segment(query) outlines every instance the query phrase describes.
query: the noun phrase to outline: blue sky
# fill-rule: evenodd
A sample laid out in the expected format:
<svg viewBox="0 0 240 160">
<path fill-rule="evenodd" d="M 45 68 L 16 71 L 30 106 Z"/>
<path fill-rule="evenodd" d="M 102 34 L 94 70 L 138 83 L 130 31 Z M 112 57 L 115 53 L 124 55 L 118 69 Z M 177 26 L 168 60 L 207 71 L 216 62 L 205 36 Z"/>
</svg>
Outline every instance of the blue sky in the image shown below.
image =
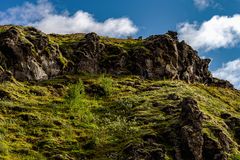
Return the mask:
<svg viewBox="0 0 240 160">
<path fill-rule="evenodd" d="M 124 37 L 131 35 L 135 37 L 142 36 L 146 37 L 153 34 L 162 34 L 170 30 L 174 30 L 180 32 L 180 39 L 184 39 L 194 47 L 194 49 L 198 50 L 201 57 L 208 57 L 212 59 L 210 68 L 213 72 L 215 76 L 231 81 L 238 88 L 240 88 L 240 7 L 240 0 L 147 0 L 123 0 L 119 1 L 113 0 L 73 0 L 69 1 L 63 0 L 1 0 L 0 11 L 0 24 L 13 24 L 32 25 L 42 30 L 47 33 L 55 32 L 60 33 L 87 32 L 94 31 L 102 35 L 106 35 L 116 37 Z"/>
</svg>

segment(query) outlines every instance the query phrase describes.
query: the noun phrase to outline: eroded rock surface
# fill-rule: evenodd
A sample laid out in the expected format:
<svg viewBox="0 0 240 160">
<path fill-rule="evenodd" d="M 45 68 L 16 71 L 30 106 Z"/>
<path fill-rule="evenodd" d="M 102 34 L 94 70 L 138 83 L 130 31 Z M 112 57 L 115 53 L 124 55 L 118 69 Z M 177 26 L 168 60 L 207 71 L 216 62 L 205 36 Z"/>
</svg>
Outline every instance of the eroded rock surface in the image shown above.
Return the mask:
<svg viewBox="0 0 240 160">
<path fill-rule="evenodd" d="M 174 152 L 175 159 L 180 160 L 209 160 L 207 159 L 216 160 L 226 160 L 227 158 L 226 153 L 231 153 L 231 148 L 232 142 L 225 134 L 221 129 L 215 127 L 209 128 L 211 133 L 207 134 L 203 131 L 204 115 L 200 110 L 196 101 L 189 97 L 183 99 L 179 106 L 181 107 L 180 118 L 180 124 L 172 126 L 172 131 L 168 131 L 165 133 L 167 138 L 167 142 L 174 146 L 175 154 Z M 210 134 L 214 135 L 217 139 L 213 139 Z"/>
<path fill-rule="evenodd" d="M 139 75 L 145 78 L 183 80 L 189 83 L 197 82 L 224 87 L 234 88 L 229 82 L 213 78 L 208 68 L 211 59 L 202 59 L 198 56 L 197 51 L 193 50 L 190 46 L 183 41 L 179 42 L 176 32 L 169 32 L 163 35 L 157 35 L 151 36 L 145 39 L 139 39 L 121 40 L 100 37 L 95 33 L 84 34 L 81 39 L 76 40 L 72 34 L 72 39 L 64 41 L 60 35 L 56 35 L 51 39 L 52 35 L 47 35 L 32 27 L 25 27 L 11 26 L 4 32 L 0 32 L 0 64 L 4 70 L 10 71 L 17 80 L 43 80 L 65 73 L 107 73 L 117 75 Z"/>
<path fill-rule="evenodd" d="M 199 109 L 197 105 L 197 102 L 191 98 L 185 98 L 180 104 L 180 105 L 182 109 L 181 114 L 180 135 L 180 141 L 181 155 L 183 159 L 190 159 L 201 160 L 203 159 L 203 155 L 202 153 L 204 140 L 201 132 L 202 128 L 203 114 Z"/>
<path fill-rule="evenodd" d="M 22 30 L 17 27 L 10 27 L 7 31 L 0 34 L 0 63 L 3 68 L 7 70 L 11 71 L 14 77 L 19 80 L 42 80 L 47 79 L 50 77 L 55 76 L 59 74 L 61 70 L 61 64 L 59 63 L 59 59 L 60 53 L 57 45 L 52 44 L 51 45 L 47 35 L 31 27 L 25 28 Z"/>
</svg>

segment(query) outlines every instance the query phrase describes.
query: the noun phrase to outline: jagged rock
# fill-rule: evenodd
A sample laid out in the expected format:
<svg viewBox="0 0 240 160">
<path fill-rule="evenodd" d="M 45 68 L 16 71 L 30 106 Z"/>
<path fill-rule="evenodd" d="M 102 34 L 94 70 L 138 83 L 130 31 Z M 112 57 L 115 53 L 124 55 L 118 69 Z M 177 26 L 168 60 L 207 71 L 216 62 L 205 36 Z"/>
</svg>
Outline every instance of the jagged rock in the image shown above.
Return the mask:
<svg viewBox="0 0 240 160">
<path fill-rule="evenodd" d="M 56 41 L 56 43 L 49 39 L 49 37 L 53 36 L 55 40 L 59 35 L 54 35 L 49 36 L 32 27 L 22 27 L 14 26 L 9 28 L 4 32 L 0 32 L 0 64 L 4 70 L 9 70 L 17 80 L 42 80 L 66 73 L 77 73 L 81 72 L 98 73 L 108 73 L 117 75 L 130 74 L 139 75 L 145 78 L 170 79 L 184 80 L 189 83 L 199 82 L 222 87 L 234 88 L 229 82 L 213 78 L 208 68 L 211 59 L 201 59 L 193 49 L 183 41 L 179 42 L 176 32 L 169 31 L 163 35 L 154 35 L 142 40 L 137 40 L 131 39 L 129 40 L 138 42 L 133 44 L 125 42 L 114 42 L 103 40 L 95 33 L 86 34 L 83 38 L 75 42 L 68 42 L 64 43 Z"/>
<path fill-rule="evenodd" d="M 189 46 L 184 42 L 179 42 L 177 38 L 177 33 L 171 32 L 166 33 L 168 34 L 162 35 L 152 36 L 146 39 L 145 43 L 145 47 L 149 49 L 153 53 L 154 57 L 153 61 L 153 68 L 154 76 L 157 76 L 157 78 L 165 77 L 165 78 L 186 80 L 188 82 L 194 82 L 196 81 L 201 82 L 205 82 L 211 75 L 208 69 L 208 65 L 211 61 L 209 59 L 203 60 L 198 57 L 196 52 Z"/>
<path fill-rule="evenodd" d="M 197 105 L 197 102 L 191 98 L 186 98 L 179 104 L 182 108 L 181 115 L 181 126 L 180 130 L 181 142 L 182 158 L 185 159 L 189 159 L 202 160 L 203 158 L 202 152 L 203 148 L 204 139 L 201 131 L 202 127 L 203 115 L 201 111 L 199 109 Z"/>
<path fill-rule="evenodd" d="M 104 51 L 101 57 L 100 56 L 99 67 L 102 73 L 110 73 L 116 75 L 120 75 L 131 74 L 129 67 L 129 63 L 128 62 L 129 58 L 127 56 L 128 52 L 124 49 L 120 47 L 113 45 L 106 44 L 105 47 Z"/>
<path fill-rule="evenodd" d="M 202 132 L 202 126 L 205 115 L 204 117 L 203 113 L 199 109 L 196 101 L 189 97 L 184 99 L 179 105 L 182 109 L 180 119 L 180 126 L 175 128 L 178 129 L 171 133 L 177 133 L 176 135 L 172 134 L 172 139 L 176 139 L 172 142 L 175 147 L 175 158 L 178 160 L 206 160 L 210 159 L 215 160 L 226 160 L 227 158 L 226 153 L 231 153 L 231 148 L 232 142 L 224 133 L 221 129 L 214 127 L 210 127 L 211 132 L 218 140 L 213 139 L 207 134 Z"/>
<path fill-rule="evenodd" d="M 0 48 L 1 66 L 6 70 L 10 70 L 13 74 L 14 77 L 18 80 L 40 80 L 47 79 L 50 77 L 58 75 L 60 71 L 61 66 L 58 59 L 61 52 L 53 45 L 50 46 L 48 38 L 45 34 L 31 27 L 22 28 L 16 27 L 12 27 L 6 31 L 0 34 Z M 23 37 L 23 32 L 27 34 Z"/>
<path fill-rule="evenodd" d="M 166 34 L 168 35 L 173 39 L 177 41 L 178 41 L 178 33 L 173 31 L 168 31 Z"/>
<path fill-rule="evenodd" d="M 181 140 L 182 144 L 181 147 L 182 151 L 182 155 L 183 159 L 188 159 L 201 160 L 203 159 L 202 151 L 203 145 L 204 139 L 203 141 L 202 133 L 199 131 L 197 131 L 191 126 L 186 125 L 181 128 L 181 133 L 180 131 L 181 136 Z M 190 158 L 191 157 L 193 158 Z"/>
<path fill-rule="evenodd" d="M 159 35 L 151 36 L 143 40 L 142 39 L 143 46 L 134 46 L 127 50 L 124 48 L 117 45 L 101 43 L 99 36 L 94 33 L 87 34 L 77 45 L 73 46 L 74 54 L 79 56 L 72 59 L 77 65 L 77 70 L 81 72 L 90 72 L 97 73 L 101 72 L 119 75 L 128 74 L 140 75 L 145 78 L 170 79 L 177 79 L 184 80 L 190 83 L 197 82 L 228 87 L 232 88 L 232 85 L 221 85 L 219 80 L 218 82 L 216 78 L 212 78 L 212 76 L 208 69 L 210 59 L 201 59 L 193 49 L 183 41 L 179 42 L 177 37 L 177 33 L 170 31 L 164 35 Z M 64 49 L 60 49 L 65 53 Z M 66 53 L 62 54 L 66 56 Z"/>
<path fill-rule="evenodd" d="M 230 139 L 225 135 L 221 129 L 217 128 L 211 128 L 212 131 L 215 136 L 219 138 L 218 139 L 219 143 L 222 148 L 222 150 L 228 153 L 230 152 L 230 146 L 232 143 Z"/>
<path fill-rule="evenodd" d="M 224 152 L 221 147 L 219 143 L 216 141 L 210 138 L 208 138 L 210 137 L 206 134 L 203 135 L 204 140 L 203 149 L 203 156 L 204 156 L 206 160 L 210 159 L 213 160 L 225 160 L 227 159 L 225 155 L 224 156 Z"/>
<path fill-rule="evenodd" d="M 192 126 L 197 130 L 201 130 L 202 126 L 203 116 L 203 114 L 199 109 L 196 101 L 189 97 L 187 98 L 185 98 L 179 105 L 182 109 L 181 114 L 181 118 L 182 126 L 188 125 Z"/>
<path fill-rule="evenodd" d="M 225 123 L 234 131 L 234 135 L 236 139 L 238 144 L 240 144 L 240 131 L 239 133 L 240 129 L 240 118 L 229 116 L 226 120 L 225 118 Z"/>
<path fill-rule="evenodd" d="M 209 78 L 208 84 L 214 86 L 228 88 L 234 88 L 234 87 L 229 81 L 217 79 L 218 78 L 211 78 L 210 80 Z"/>
<path fill-rule="evenodd" d="M 86 34 L 83 40 L 79 42 L 77 50 L 77 55 L 78 53 L 79 57 L 77 60 L 77 71 L 79 72 L 83 72 L 98 73 L 99 68 L 98 63 L 100 57 L 105 47 L 103 43 L 100 42 L 100 37 L 95 33 L 88 33 L 90 34 Z"/>
</svg>

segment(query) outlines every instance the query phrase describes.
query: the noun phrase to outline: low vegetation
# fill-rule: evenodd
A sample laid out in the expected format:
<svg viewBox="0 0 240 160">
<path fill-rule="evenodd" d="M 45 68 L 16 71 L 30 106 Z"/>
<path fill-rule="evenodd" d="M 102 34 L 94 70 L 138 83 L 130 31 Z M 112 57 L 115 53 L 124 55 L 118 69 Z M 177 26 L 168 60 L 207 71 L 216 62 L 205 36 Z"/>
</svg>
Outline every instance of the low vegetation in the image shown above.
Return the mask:
<svg viewBox="0 0 240 160">
<path fill-rule="evenodd" d="M 182 99 L 190 96 L 197 100 L 200 109 L 208 119 L 203 124 L 203 131 L 213 139 L 217 139 L 209 128 L 213 127 L 221 129 L 229 138 L 235 142 L 230 145 L 231 153 L 228 159 L 238 160 L 240 155 L 238 146 L 233 132 L 229 132 L 224 121 L 221 117 L 224 113 L 240 118 L 239 110 L 240 102 L 240 92 L 228 89 L 214 87 L 210 87 L 200 84 L 190 84 L 180 81 L 168 81 L 144 80 L 136 76 L 114 77 L 103 75 L 99 76 L 93 75 L 84 75 L 80 76 L 68 75 L 37 83 L 21 82 L 5 82 L 0 85 L 1 90 L 0 113 L 0 155 L 1 159 L 13 160 L 22 159 L 117 159 L 128 159 L 132 154 L 128 152 L 129 146 L 144 153 L 151 153 L 155 150 L 160 150 L 162 145 L 165 146 L 165 155 L 164 159 L 173 159 L 173 148 L 166 143 L 168 142 L 161 141 L 153 147 L 145 142 L 146 137 L 157 137 L 159 140 L 163 138 L 162 132 L 172 125 L 177 124 L 180 111 L 178 108 L 171 114 L 167 113 L 167 107 L 177 107 Z"/>
</svg>

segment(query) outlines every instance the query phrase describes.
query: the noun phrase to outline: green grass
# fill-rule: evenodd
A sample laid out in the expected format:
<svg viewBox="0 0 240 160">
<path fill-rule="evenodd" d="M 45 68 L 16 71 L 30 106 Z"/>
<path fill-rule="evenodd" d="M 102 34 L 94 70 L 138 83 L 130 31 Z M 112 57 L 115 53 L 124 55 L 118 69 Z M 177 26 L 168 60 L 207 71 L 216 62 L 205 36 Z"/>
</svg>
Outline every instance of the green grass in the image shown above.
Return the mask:
<svg viewBox="0 0 240 160">
<path fill-rule="evenodd" d="M 227 129 L 225 124 L 220 117 L 220 113 L 229 113 L 236 117 L 240 117 L 239 111 L 240 101 L 240 92 L 228 89 L 214 87 L 210 87 L 200 84 L 187 84 L 181 81 L 170 81 L 144 80 L 139 77 L 135 76 L 112 77 L 107 75 L 84 75 L 80 76 L 74 75 L 68 75 L 45 81 L 34 84 L 23 82 L 7 82 L 0 84 L 0 88 L 10 94 L 10 99 L 1 99 L 0 104 L 0 158 L 9 160 L 28 159 L 55 159 L 58 157 L 65 159 L 114 159 L 123 158 L 127 155 L 124 149 L 129 146 L 146 146 L 144 152 L 149 153 L 153 150 L 142 139 L 148 136 L 161 138 L 161 133 L 170 126 L 178 123 L 178 118 L 180 110 L 173 114 L 167 114 L 162 111 L 164 107 L 170 106 L 177 106 L 184 97 L 190 96 L 197 100 L 200 108 L 204 115 L 211 118 L 203 123 L 203 132 L 208 134 L 213 139 L 217 139 L 208 128 L 211 126 L 219 128 L 231 139 L 235 140 L 232 132 Z M 93 96 L 86 91 L 94 84 L 102 87 L 107 94 L 102 97 Z M 231 144 L 232 152 L 229 157 L 231 160 L 239 160 L 238 143 Z M 166 147 L 166 154 L 165 159 L 172 159 L 172 147 L 162 142 Z M 168 95 L 173 93 L 177 94 L 181 100 L 168 100 Z"/>
<path fill-rule="evenodd" d="M 51 34 L 49 35 L 50 39 L 53 43 L 58 43 L 59 45 L 63 45 L 67 43 L 72 43 L 76 42 L 74 43 L 78 42 L 84 38 L 84 34 L 78 33 L 76 34 L 67 34 L 63 35 Z"/>
</svg>

